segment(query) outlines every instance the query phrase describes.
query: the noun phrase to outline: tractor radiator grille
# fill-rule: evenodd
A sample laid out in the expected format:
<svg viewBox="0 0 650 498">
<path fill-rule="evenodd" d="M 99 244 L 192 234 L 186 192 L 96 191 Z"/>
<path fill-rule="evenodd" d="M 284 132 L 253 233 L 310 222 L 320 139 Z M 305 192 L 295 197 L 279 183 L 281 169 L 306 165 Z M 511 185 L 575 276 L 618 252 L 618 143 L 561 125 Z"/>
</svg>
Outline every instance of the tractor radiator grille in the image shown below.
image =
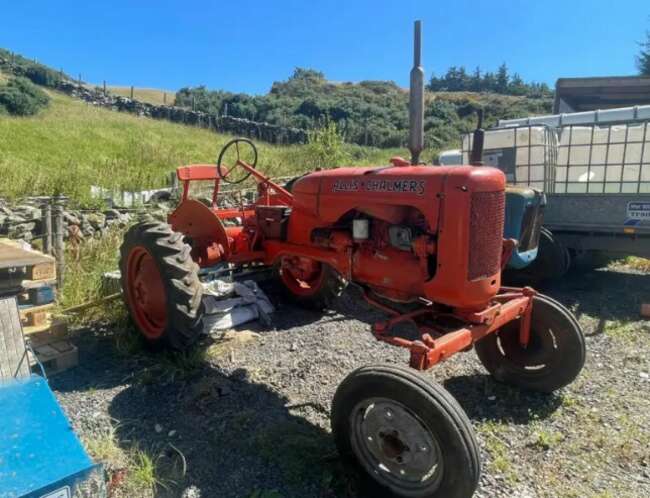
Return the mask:
<svg viewBox="0 0 650 498">
<path fill-rule="evenodd" d="M 497 192 L 476 192 L 472 194 L 471 200 L 470 239 L 468 269 L 468 280 L 472 281 L 499 273 L 501 265 L 502 243 L 504 228 L 505 204 L 505 192 L 499 191 Z"/>
</svg>

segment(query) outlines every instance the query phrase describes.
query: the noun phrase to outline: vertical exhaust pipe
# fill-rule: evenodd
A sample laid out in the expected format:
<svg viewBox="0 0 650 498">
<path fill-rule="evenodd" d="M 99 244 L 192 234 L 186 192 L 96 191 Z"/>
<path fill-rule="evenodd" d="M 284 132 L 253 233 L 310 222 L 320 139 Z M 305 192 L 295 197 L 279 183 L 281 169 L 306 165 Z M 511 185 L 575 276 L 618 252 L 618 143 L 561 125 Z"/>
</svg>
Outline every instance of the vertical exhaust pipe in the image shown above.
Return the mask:
<svg viewBox="0 0 650 498">
<path fill-rule="evenodd" d="M 483 166 L 483 159 L 484 137 L 485 133 L 483 127 L 483 108 L 477 110 L 477 127 L 473 134 L 472 150 L 470 156 L 470 165 L 475 166 Z"/>
<path fill-rule="evenodd" d="M 410 74 L 409 118 L 409 150 L 411 154 L 411 164 L 416 165 L 420 162 L 420 154 L 424 147 L 424 71 L 421 65 L 421 20 L 416 20 L 414 27 L 414 62 Z"/>
</svg>

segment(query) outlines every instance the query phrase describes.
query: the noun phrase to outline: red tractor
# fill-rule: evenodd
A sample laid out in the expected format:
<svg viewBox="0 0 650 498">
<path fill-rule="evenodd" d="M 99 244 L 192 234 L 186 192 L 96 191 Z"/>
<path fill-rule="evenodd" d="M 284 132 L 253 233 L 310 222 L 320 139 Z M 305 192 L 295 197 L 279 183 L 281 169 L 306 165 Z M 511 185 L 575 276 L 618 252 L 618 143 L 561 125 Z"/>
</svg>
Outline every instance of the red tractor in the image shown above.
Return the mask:
<svg viewBox="0 0 650 498">
<path fill-rule="evenodd" d="M 422 146 L 421 69 L 419 65 L 419 25 L 416 25 L 416 66 L 412 72 L 410 161 L 394 157 L 388 167 L 341 168 L 308 173 L 284 188 L 256 170 L 257 152 L 251 140 L 234 138 L 223 149 L 216 164 L 179 167 L 177 175 L 184 188 L 181 202 L 166 223 L 148 221 L 135 225 L 127 232 L 121 251 L 122 282 L 126 302 L 136 326 L 148 341 L 181 350 L 192 346 L 202 332 L 202 289 L 198 269 L 247 266 L 272 267 L 296 303 L 318 309 L 328 306 L 350 282 L 359 287 L 368 303 L 386 312 L 387 319 L 371 327 L 375 339 L 410 350 L 410 369 L 384 365 L 365 366 L 353 372 L 340 384 L 332 404 L 332 431 L 341 456 L 359 465 L 380 489 L 375 496 L 469 498 L 477 487 L 480 470 L 479 451 L 471 424 L 452 395 L 413 371 L 427 369 L 461 351 L 476 349 L 480 361 L 497 380 L 530 390 L 552 392 L 574 381 L 585 361 L 585 343 L 577 320 L 559 303 L 528 288 L 502 288 L 500 275 L 513 245 L 503 239 L 505 179 L 501 171 L 486 167 L 435 167 L 420 165 L 418 159 Z M 240 182 L 251 176 L 257 183 L 257 201 L 230 209 L 219 208 L 216 201 L 222 184 Z M 190 184 L 195 181 L 213 181 L 211 204 L 190 198 Z M 417 337 L 405 337 L 398 324 L 408 324 Z M 231 163 L 224 159 L 234 153 Z"/>
</svg>

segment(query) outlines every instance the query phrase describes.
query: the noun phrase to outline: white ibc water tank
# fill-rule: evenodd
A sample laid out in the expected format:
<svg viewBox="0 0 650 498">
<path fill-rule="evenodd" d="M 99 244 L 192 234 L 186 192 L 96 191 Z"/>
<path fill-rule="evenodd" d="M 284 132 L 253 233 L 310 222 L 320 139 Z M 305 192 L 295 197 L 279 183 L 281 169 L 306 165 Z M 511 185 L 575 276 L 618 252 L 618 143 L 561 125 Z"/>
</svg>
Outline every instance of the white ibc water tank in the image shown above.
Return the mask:
<svg viewBox="0 0 650 498">
<path fill-rule="evenodd" d="M 545 191 L 545 179 L 552 174 L 552 167 L 556 144 L 555 132 L 544 126 L 523 126 L 525 127 L 488 130 L 485 133 L 483 153 L 483 160 L 485 165 L 497 167 L 505 173 L 507 182 L 514 185 L 527 185 Z M 464 163 L 469 163 L 469 158 L 473 143 L 473 133 L 463 135 L 462 148 Z"/>
<path fill-rule="evenodd" d="M 438 157 L 438 163 L 441 165 L 463 165 L 463 157 L 461 149 L 453 149 L 441 152 Z"/>
<path fill-rule="evenodd" d="M 625 124 L 626 122 L 650 120 L 650 105 L 639 106 L 601 110 L 588 111 L 572 113 L 549 115 L 538 116 L 523 118 L 498 120 L 498 127 L 509 127 L 533 125 L 545 125 L 558 128 L 571 125 L 612 124 Z"/>
<path fill-rule="evenodd" d="M 562 128 L 560 133 L 555 184 L 555 191 L 559 193 L 630 193 L 650 191 L 650 135 L 645 124 L 630 124 L 607 126 L 571 126 Z"/>
</svg>

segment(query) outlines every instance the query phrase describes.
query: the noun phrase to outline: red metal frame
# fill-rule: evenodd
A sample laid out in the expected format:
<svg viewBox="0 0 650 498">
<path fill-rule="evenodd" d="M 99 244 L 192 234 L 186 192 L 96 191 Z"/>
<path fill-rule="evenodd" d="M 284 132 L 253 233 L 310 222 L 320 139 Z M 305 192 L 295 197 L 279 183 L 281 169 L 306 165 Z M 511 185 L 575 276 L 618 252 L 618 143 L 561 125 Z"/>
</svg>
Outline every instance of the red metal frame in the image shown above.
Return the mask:
<svg viewBox="0 0 650 498">
<path fill-rule="evenodd" d="M 487 168 L 426 168 L 393 161 L 397 166 L 375 170 L 368 168 L 345 168 L 308 175 L 295 185 L 293 195 L 245 162 L 239 160 L 234 167 L 242 167 L 257 181 L 259 199 L 253 204 L 227 209 L 217 209 L 220 179 L 215 165 L 197 165 L 178 168 L 178 179 L 183 182 L 183 201 L 170 217 L 171 226 L 193 238 L 194 258 L 204 267 L 219 261 L 234 263 L 262 262 L 270 266 L 281 262 L 284 283 L 298 296 L 309 296 L 318 290 L 323 275 L 322 264 L 330 265 L 347 280 L 358 280 L 365 290 L 364 297 L 369 303 L 387 313 L 390 318 L 371 327 L 374 338 L 410 350 L 410 366 L 423 371 L 461 351 L 469 349 L 473 343 L 494 332 L 510 321 L 520 320 L 519 341 L 524 348 L 530 340 L 530 327 L 534 289 L 500 288 L 500 273 L 473 280 L 467 279 L 467 258 L 463 249 L 468 246 L 467 221 L 470 217 L 468 196 L 473 192 L 495 192 L 505 189 L 504 176 Z M 365 214 L 394 224 L 406 219 L 438 229 L 436 240 L 425 234 L 414 239 L 411 253 L 382 246 L 382 240 L 371 241 L 368 246 L 356 244 L 347 233 L 334 231 L 323 244 L 314 243 L 311 234 L 314 227 L 333 226 L 352 207 L 358 206 L 361 198 Z M 292 206 L 287 240 L 266 240 L 257 225 L 256 206 Z M 213 204 L 209 207 L 188 198 L 189 183 L 196 180 L 214 180 Z M 402 313 L 370 296 L 378 292 L 392 300 L 425 299 L 433 302 L 408 313 Z M 410 340 L 391 334 L 392 326 L 405 321 L 413 323 L 421 334 L 418 340 Z M 416 195 L 392 192 L 374 192 L 395 178 L 400 188 L 415 191 Z M 435 278 L 426 277 L 428 259 L 432 254 L 446 261 L 436 269 Z M 501 255 L 502 266 L 508 261 L 515 242 L 505 239 Z M 462 325 L 452 330 L 442 327 L 442 318 L 458 321 Z M 241 224 L 237 227 L 224 227 L 223 221 L 239 217 Z M 358 195 L 359 182 L 369 182 L 368 191 Z M 395 264 L 387 265 L 383 260 L 395 258 Z M 419 189 L 432 195 L 417 195 Z"/>
<path fill-rule="evenodd" d="M 532 310 L 533 296 L 537 293 L 532 289 L 527 287 L 522 289 L 502 289 L 506 292 L 496 294 L 494 304 L 481 313 L 467 312 L 462 310 L 440 311 L 431 306 L 426 306 L 411 312 L 403 313 L 372 298 L 366 290 L 363 294 L 365 301 L 393 317 L 388 320 L 375 323 L 372 328 L 373 335 L 377 339 L 395 346 L 410 349 L 410 366 L 415 369 L 426 370 L 456 353 L 470 348 L 474 343 L 487 335 L 495 332 L 512 320 L 521 319 L 520 338 L 522 346 L 527 346 L 530 332 L 530 318 Z M 422 324 L 421 320 L 427 317 L 434 319 L 443 316 L 457 319 L 466 323 L 466 326 L 450 331 L 443 331 L 433 326 Z M 392 327 L 406 321 L 413 323 L 421 334 L 420 340 L 410 340 L 390 334 Z"/>
</svg>

